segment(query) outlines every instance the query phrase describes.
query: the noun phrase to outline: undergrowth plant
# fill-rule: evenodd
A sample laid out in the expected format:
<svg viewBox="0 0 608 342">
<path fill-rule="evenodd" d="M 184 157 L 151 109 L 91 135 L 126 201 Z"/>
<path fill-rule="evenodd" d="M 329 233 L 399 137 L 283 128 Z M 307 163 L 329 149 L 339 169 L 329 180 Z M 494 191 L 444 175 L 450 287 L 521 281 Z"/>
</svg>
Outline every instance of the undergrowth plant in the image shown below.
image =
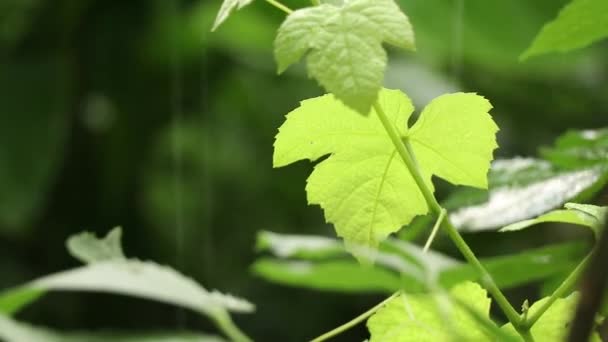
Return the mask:
<svg viewBox="0 0 608 342">
<path fill-rule="evenodd" d="M 413 120 L 414 105 L 404 92 L 382 87 L 388 59 L 385 45 L 415 51 L 414 30 L 408 18 L 394 0 L 312 0 L 310 7 L 293 10 L 276 0 L 264 0 L 287 15 L 276 36 L 274 54 L 280 74 L 299 61 L 305 59 L 308 72 L 329 94 L 305 100 L 287 116 L 274 141 L 273 167 L 282 167 L 303 160 L 318 161 L 305 184 L 309 204 L 319 205 L 341 239 L 259 232 L 257 248 L 276 257 L 262 257 L 252 266 L 255 273 L 265 279 L 287 285 L 355 293 L 375 291 L 388 294 L 386 300 L 344 324 L 312 340 L 325 341 L 366 320 L 371 342 L 414 341 L 557 341 L 565 338 L 579 294 L 573 291 L 594 250 L 579 240 L 524 251 L 515 255 L 479 259 L 460 233 L 486 231 L 517 232 L 544 222 L 568 223 L 590 228 L 595 240 L 601 235 L 608 208 L 579 203 L 587 200 L 608 182 L 608 130 L 571 131 L 558 139 L 554 146 L 542 149 L 538 158 L 517 158 L 493 161 L 498 127 L 490 115 L 491 101 L 475 93 L 453 93 L 436 97 Z M 0 293 L 0 338 L 9 341 L 222 341 L 221 337 L 187 333 L 158 332 L 153 334 L 97 333 L 61 333 L 15 321 L 11 316 L 49 291 L 94 291 L 133 296 L 183 307 L 207 317 L 231 340 L 240 342 L 252 340 L 232 322 L 229 312 L 252 312 L 255 306 L 245 300 L 206 289 L 167 266 L 125 257 L 121 245 L 121 229 L 114 229 L 102 240 L 86 232 L 68 239 L 67 246 L 71 254 L 86 265 L 50 275 Z M 605 0 L 575 0 L 546 26 L 522 58 L 556 50 L 561 51 L 582 47 L 608 35 L 606 28 L 608 4 Z M 552 279 L 546 298 L 513 306 L 504 293 L 504 289 L 533 281 Z M 430 249 L 434 239 L 446 235 L 463 255 L 466 264 Z M 217 29 L 233 11 L 248 5 L 254 0 L 224 0 L 213 28 Z M 441 203 L 435 195 L 433 176 L 461 186 Z M 497 305 L 507 322 L 501 325 L 490 316 L 490 305 Z M 595 16 L 573 31 L 571 22 L 582 15 Z M 409 241 L 425 231 L 429 235 L 423 248 Z M 600 340 L 595 331 L 591 340 Z"/>
</svg>

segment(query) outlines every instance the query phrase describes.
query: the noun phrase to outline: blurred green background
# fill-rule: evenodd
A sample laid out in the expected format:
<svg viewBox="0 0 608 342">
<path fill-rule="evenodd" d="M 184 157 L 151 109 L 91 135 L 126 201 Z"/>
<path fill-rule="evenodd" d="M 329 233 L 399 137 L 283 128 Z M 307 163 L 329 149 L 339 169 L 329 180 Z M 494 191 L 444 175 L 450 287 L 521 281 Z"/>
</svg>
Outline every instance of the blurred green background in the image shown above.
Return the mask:
<svg viewBox="0 0 608 342">
<path fill-rule="evenodd" d="M 248 268 L 255 259 L 255 233 L 262 229 L 286 233 L 334 235 L 318 207 L 307 207 L 304 186 L 312 164 L 304 163 L 278 170 L 272 169 L 272 142 L 285 113 L 296 107 L 299 100 L 321 94 L 322 90 L 307 78 L 302 64 L 277 77 L 272 55 L 272 40 L 284 14 L 260 1 L 234 15 L 215 34 L 209 31 L 221 0 L 186 1 L 170 0 L 97 1 L 93 0 L 0 0 L 0 289 L 16 285 L 38 276 L 77 265 L 63 249 L 66 236 L 85 229 L 103 234 L 114 226 L 123 225 L 127 255 L 171 265 L 205 285 L 242 296 L 257 304 L 256 314 L 235 317 L 244 330 L 260 341 L 302 341 L 343 323 L 376 303 L 382 296 L 323 293 L 274 285 L 252 275 Z M 507 1 L 456 0 L 399 0 L 416 29 L 417 54 L 392 52 L 386 79 L 387 87 L 405 89 L 419 109 L 440 93 L 471 90 L 489 98 L 494 106 L 492 113 L 500 128 L 498 157 L 530 156 L 568 129 L 608 127 L 608 46 L 606 42 L 569 54 L 547 56 L 520 63 L 518 58 L 545 22 L 555 17 L 567 0 Z M 51 294 L 22 313 L 20 319 L 62 329 L 144 329 L 179 328 L 213 330 L 212 326 L 193 315 L 159 304 L 107 295 Z M 525 241 L 484 233 L 471 241 L 481 255 L 512 252 L 550 240 L 542 231 L 529 233 Z M 361 341 L 367 336 L 363 325 L 336 340 Z M 293 9 L 309 4 L 305 0 L 284 1 Z M 515 297 L 535 293 L 532 287 L 511 292 Z M 439 194 L 447 194 L 444 184 Z"/>
</svg>

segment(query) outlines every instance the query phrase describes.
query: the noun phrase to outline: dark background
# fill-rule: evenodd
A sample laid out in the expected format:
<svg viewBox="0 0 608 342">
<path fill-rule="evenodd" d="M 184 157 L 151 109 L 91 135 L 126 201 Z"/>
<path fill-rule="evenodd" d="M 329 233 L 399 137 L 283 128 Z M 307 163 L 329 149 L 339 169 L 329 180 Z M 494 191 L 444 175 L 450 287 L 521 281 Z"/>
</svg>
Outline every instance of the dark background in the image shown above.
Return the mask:
<svg viewBox="0 0 608 342">
<path fill-rule="evenodd" d="M 261 0 L 231 17 L 215 34 L 209 31 L 221 0 L 184 1 L 168 0 L 95 1 L 91 0 L 0 0 L 0 288 L 10 287 L 48 273 L 78 265 L 65 251 L 64 242 L 69 235 L 86 229 L 102 234 L 117 225 L 123 225 L 127 255 L 171 265 L 205 285 L 242 296 L 257 304 L 257 313 L 235 317 L 244 330 L 260 341 L 303 341 L 349 320 L 383 298 L 377 295 L 349 295 L 281 287 L 255 277 L 247 268 L 255 259 L 255 233 L 262 229 L 290 233 L 334 235 L 333 229 L 325 224 L 319 207 L 307 207 L 303 185 L 312 165 L 304 162 L 282 169 L 272 169 L 272 142 L 284 115 L 303 99 L 323 93 L 300 65 L 277 77 L 272 56 L 272 39 L 284 15 Z M 400 4 L 415 26 L 418 53 L 392 52 L 386 82 L 389 87 L 405 89 L 420 110 L 432 98 L 448 91 L 474 91 L 490 99 L 495 108 L 491 112 L 501 128 L 497 156 L 534 155 L 539 146 L 548 144 L 567 129 L 608 127 L 608 46 L 605 42 L 573 53 L 540 57 L 521 64 L 517 59 L 544 23 L 555 16 L 566 0 L 464 1 L 460 0 L 400 0 Z M 20 314 L 19 319 L 60 329 L 96 329 L 115 328 L 132 330 L 185 328 L 213 331 L 213 326 L 193 315 L 159 304 L 114 296 L 70 293 L 49 295 Z M 471 240 L 481 255 L 514 252 L 549 239 L 542 230 L 523 242 L 486 232 Z M 364 325 L 336 340 L 359 341 L 366 337 Z M 517 298 L 535 295 L 536 287 L 526 287 L 510 293 Z M 294 9 L 309 4 L 305 0 L 284 1 Z"/>
</svg>

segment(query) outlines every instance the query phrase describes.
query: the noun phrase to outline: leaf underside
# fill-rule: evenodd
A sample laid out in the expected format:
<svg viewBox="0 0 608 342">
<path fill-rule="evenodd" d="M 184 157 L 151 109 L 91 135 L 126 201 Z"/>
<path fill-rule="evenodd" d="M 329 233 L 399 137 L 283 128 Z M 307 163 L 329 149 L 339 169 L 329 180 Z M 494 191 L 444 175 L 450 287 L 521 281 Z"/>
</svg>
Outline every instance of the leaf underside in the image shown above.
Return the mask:
<svg viewBox="0 0 608 342">
<path fill-rule="evenodd" d="M 297 10 L 288 16 L 279 29 L 275 42 L 274 52 L 280 74 L 292 64 L 298 61 L 306 54 L 309 75 L 314 78 L 327 90 L 350 107 L 363 114 L 367 114 L 377 97 L 382 85 L 387 62 L 387 56 L 382 44 L 386 43 L 406 49 L 414 50 L 414 36 L 412 27 L 407 17 L 393 0 L 352 0 L 340 6 L 328 4 Z"/>
<path fill-rule="evenodd" d="M 233 11 L 240 9 L 252 3 L 254 0 L 224 0 L 217 15 L 212 28 L 212 31 L 214 31 L 230 16 Z"/>
</svg>

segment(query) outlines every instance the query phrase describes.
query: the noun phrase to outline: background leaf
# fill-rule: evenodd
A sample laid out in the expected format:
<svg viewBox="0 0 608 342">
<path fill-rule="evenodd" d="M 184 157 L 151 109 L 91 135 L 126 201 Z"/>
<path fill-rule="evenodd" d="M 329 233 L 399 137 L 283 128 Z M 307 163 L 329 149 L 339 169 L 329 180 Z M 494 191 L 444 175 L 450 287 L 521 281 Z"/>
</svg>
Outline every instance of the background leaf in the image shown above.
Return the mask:
<svg viewBox="0 0 608 342">
<path fill-rule="evenodd" d="M 532 44 L 522 55 L 522 59 L 550 52 L 566 52 L 575 49 L 584 47 L 592 43 L 608 36 L 608 5 L 607 1 L 601 0 L 573 0 L 570 4 L 566 5 L 560 12 L 556 19 L 546 24 L 534 40 Z"/>
</svg>

